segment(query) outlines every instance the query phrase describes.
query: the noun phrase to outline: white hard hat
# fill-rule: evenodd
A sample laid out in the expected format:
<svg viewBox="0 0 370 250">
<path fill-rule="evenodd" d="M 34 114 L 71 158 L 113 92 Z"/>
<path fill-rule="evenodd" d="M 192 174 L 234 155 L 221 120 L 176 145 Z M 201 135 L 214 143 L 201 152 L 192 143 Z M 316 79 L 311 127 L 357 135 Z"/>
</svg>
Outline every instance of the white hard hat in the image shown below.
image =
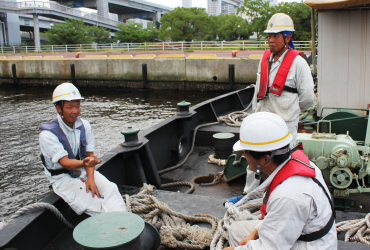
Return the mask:
<svg viewBox="0 0 370 250">
<path fill-rule="evenodd" d="M 55 103 L 59 101 L 67 101 L 78 100 L 82 100 L 85 98 L 81 97 L 79 90 L 71 83 L 62 83 L 56 87 L 53 93 L 52 100 L 53 103 Z"/>
<path fill-rule="evenodd" d="M 284 31 L 288 31 L 293 32 L 295 31 L 294 26 L 294 24 L 290 16 L 286 14 L 282 13 L 276 13 L 278 14 L 274 14 L 270 19 L 268 23 L 267 28 L 264 32 L 265 33 L 278 33 Z"/>
<path fill-rule="evenodd" d="M 282 148 L 286 146 L 290 143 L 293 138 L 291 134 L 290 136 L 289 130 L 284 120 L 279 116 L 273 113 L 267 112 L 259 112 L 248 116 L 243 121 L 240 128 L 240 140 L 234 144 L 233 149 L 235 151 L 241 151 L 245 150 L 261 152 L 271 151 L 276 150 Z"/>
</svg>

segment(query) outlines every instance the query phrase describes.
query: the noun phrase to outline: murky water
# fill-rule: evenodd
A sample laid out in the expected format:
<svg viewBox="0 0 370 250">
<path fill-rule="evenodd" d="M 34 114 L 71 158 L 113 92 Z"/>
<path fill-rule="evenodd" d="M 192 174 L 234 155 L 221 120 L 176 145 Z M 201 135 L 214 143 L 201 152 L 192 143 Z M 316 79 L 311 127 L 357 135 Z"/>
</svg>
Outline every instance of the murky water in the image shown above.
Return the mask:
<svg viewBox="0 0 370 250">
<path fill-rule="evenodd" d="M 49 183 L 44 174 L 42 164 L 39 158 L 40 152 L 38 138 L 40 132 L 38 128 L 41 123 L 49 121 L 56 116 L 56 111 L 51 102 L 52 89 L 35 87 L 29 88 L 6 88 L 0 87 L 0 221 L 6 219 L 18 209 L 25 205 L 39 201 L 48 191 Z M 90 121 L 95 135 L 96 153 L 99 157 L 123 141 L 120 131 L 129 126 L 137 127 L 144 130 L 161 121 L 177 113 L 177 103 L 183 100 L 189 101 L 193 105 L 221 94 L 218 93 L 164 91 L 158 92 L 103 92 L 99 90 L 80 90 L 85 99 L 82 103 L 82 111 L 80 116 Z"/>
</svg>

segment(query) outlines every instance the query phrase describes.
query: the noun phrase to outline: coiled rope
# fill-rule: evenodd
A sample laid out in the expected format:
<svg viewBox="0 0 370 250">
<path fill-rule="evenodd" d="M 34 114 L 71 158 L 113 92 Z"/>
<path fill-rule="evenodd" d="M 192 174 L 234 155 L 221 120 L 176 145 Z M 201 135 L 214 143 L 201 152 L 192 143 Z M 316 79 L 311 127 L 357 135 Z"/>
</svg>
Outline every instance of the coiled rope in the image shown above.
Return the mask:
<svg viewBox="0 0 370 250">
<path fill-rule="evenodd" d="M 216 230 L 219 219 L 214 216 L 206 214 L 194 214 L 190 216 L 178 213 L 172 210 L 164 203 L 159 201 L 152 195 L 155 186 L 144 184 L 144 185 L 140 192 L 136 195 L 131 196 L 127 195 L 123 196 L 126 202 L 127 211 L 137 214 L 146 221 L 153 224 L 159 223 L 163 224 L 159 232 L 161 237 L 161 249 L 165 247 L 173 248 L 196 249 L 202 249 L 209 247 Z M 200 227 L 196 225 L 191 225 L 187 222 L 203 222 L 208 223 L 213 227 L 210 229 Z"/>
<path fill-rule="evenodd" d="M 370 213 L 366 215 L 364 219 L 359 219 L 340 222 L 336 224 L 337 233 L 338 232 L 340 232 L 347 231 L 345 235 L 345 241 L 349 242 L 348 241 L 370 245 Z"/>
<path fill-rule="evenodd" d="M 216 234 L 214 236 L 210 246 L 210 250 L 222 250 L 223 248 L 228 246 L 228 229 L 231 224 L 237 221 L 256 220 L 260 220 L 261 218 L 260 208 L 263 202 L 263 192 L 258 191 L 255 189 L 242 198 L 242 199 L 235 204 L 226 201 L 225 206 L 226 212 L 223 218 L 218 223 Z"/>
</svg>

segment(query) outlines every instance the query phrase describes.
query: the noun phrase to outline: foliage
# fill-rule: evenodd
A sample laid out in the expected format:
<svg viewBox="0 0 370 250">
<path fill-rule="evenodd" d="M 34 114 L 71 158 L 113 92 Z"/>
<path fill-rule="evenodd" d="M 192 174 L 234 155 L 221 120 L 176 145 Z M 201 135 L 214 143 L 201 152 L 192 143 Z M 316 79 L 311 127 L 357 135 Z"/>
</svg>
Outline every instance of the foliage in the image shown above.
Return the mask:
<svg viewBox="0 0 370 250">
<path fill-rule="evenodd" d="M 296 32 L 293 33 L 293 39 L 302 41 L 303 40 L 309 40 L 311 37 L 311 8 L 302 1 L 300 2 L 282 2 L 275 6 L 270 6 L 268 0 L 266 3 L 262 0 L 244 0 L 244 5 L 237 10 L 244 13 L 251 18 L 252 26 L 252 31 L 257 32 L 257 40 L 263 37 L 267 37 L 268 36 L 262 32 L 267 28 L 267 24 L 272 15 L 276 13 L 284 13 L 289 15 L 292 19 L 294 23 Z"/>
<path fill-rule="evenodd" d="M 116 32 L 115 33 L 116 38 L 122 42 L 142 43 L 143 42 L 151 42 L 155 40 L 158 37 L 159 31 L 153 28 L 143 29 L 141 24 L 137 24 L 131 21 L 127 21 L 127 23 L 125 24 L 118 24 L 118 26 L 117 27 L 121 30 Z"/>
<path fill-rule="evenodd" d="M 105 43 L 109 40 L 110 36 L 110 32 L 106 29 L 103 27 L 99 27 L 94 25 L 89 27 L 88 26 L 88 30 L 89 36 L 90 36 L 95 39 L 93 41 L 97 43 Z"/>
<path fill-rule="evenodd" d="M 228 15 L 221 14 L 217 16 L 210 16 L 210 23 L 208 35 L 207 40 L 217 40 L 217 36 L 219 40 L 237 40 L 239 37 L 239 30 L 240 32 L 240 39 L 249 39 L 251 31 L 251 27 L 246 20 L 241 17 L 234 14 Z M 240 24 L 240 28 L 238 27 Z"/>
<path fill-rule="evenodd" d="M 293 39 L 299 41 L 305 41 L 311 39 L 311 8 L 303 2 L 283 2 L 275 6 L 275 13 L 284 13 L 289 15 L 292 19 L 294 23 L 295 29 L 296 30 L 293 34 Z"/>
<path fill-rule="evenodd" d="M 81 19 L 69 19 L 64 21 L 66 23 L 54 23 L 53 28 L 49 30 L 44 33 L 49 40 L 50 44 L 58 45 L 73 44 L 85 44 L 94 42 L 94 37 L 91 36 L 89 32 L 89 27 L 85 25 Z"/>
<path fill-rule="evenodd" d="M 208 23 L 209 17 L 204 8 L 190 8 L 178 7 L 173 10 L 163 15 L 161 19 L 161 25 L 159 34 L 159 38 L 163 40 L 170 38 L 175 41 L 180 41 L 184 40 L 186 41 L 190 41 L 196 38 L 205 34 L 208 30 L 209 22 Z"/>
<path fill-rule="evenodd" d="M 272 7 L 270 6 L 269 1 L 257 0 L 244 0 L 244 5 L 239 8 L 238 7 L 238 12 L 240 11 L 244 13 L 249 17 L 251 18 L 252 30 L 252 31 L 256 32 L 257 36 L 257 40 L 259 40 L 263 35 L 262 31 L 263 32 L 266 28 L 268 21 L 273 14 L 274 12 Z"/>
</svg>

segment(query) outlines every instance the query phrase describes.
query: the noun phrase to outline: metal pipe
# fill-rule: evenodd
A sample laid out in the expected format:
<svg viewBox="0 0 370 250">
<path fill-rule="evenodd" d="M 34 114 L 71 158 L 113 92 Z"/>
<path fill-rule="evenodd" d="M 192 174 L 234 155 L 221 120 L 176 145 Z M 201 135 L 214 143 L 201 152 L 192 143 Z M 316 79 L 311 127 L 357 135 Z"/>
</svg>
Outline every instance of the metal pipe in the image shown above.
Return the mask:
<svg viewBox="0 0 370 250">
<path fill-rule="evenodd" d="M 235 74 L 235 65 L 233 64 L 229 64 L 229 89 L 231 92 L 234 88 Z"/>
<path fill-rule="evenodd" d="M 76 85 L 75 74 L 75 65 L 74 64 L 70 64 L 71 76 L 71 78 L 72 84 Z"/>
<path fill-rule="evenodd" d="M 142 71 L 143 83 L 143 87 L 144 89 L 148 88 L 147 73 L 147 64 L 142 64 Z"/>
<path fill-rule="evenodd" d="M 315 21 L 315 10 L 316 9 L 312 8 L 311 13 L 311 21 L 312 39 L 311 47 L 312 49 L 312 55 L 313 73 L 315 75 L 317 75 L 316 60 L 316 38 Z"/>
</svg>

